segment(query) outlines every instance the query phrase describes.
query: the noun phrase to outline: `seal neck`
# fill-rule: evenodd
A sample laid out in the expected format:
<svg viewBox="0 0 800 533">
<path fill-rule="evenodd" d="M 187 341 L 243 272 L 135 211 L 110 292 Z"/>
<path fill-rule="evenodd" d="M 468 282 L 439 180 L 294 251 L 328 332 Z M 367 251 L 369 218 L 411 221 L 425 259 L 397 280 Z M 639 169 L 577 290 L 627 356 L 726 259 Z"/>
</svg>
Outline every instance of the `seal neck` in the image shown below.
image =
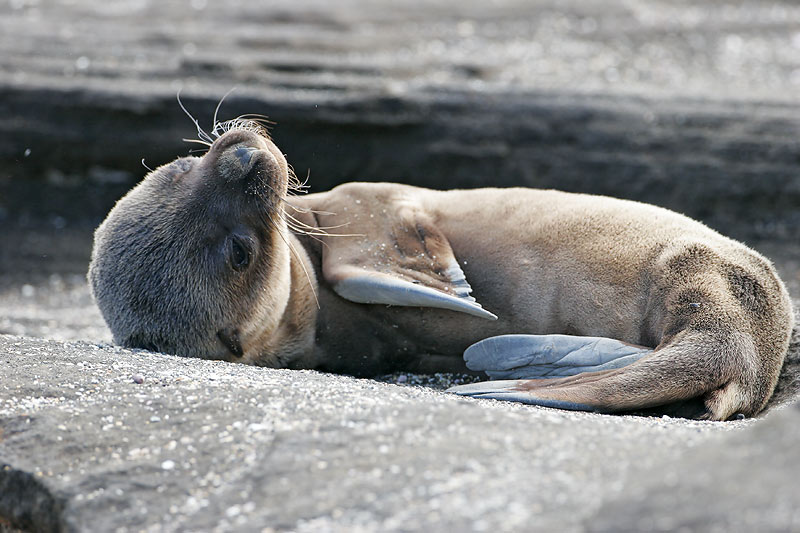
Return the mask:
<svg viewBox="0 0 800 533">
<path fill-rule="evenodd" d="M 296 369 L 307 369 L 315 367 L 314 348 L 317 315 L 319 310 L 317 297 L 318 291 L 318 284 L 315 272 L 308 254 L 298 239 L 293 234 L 286 232 L 290 250 L 290 284 L 288 301 L 277 327 L 271 332 L 264 343 L 261 358 L 265 361 L 276 361 L 280 367 Z"/>
</svg>

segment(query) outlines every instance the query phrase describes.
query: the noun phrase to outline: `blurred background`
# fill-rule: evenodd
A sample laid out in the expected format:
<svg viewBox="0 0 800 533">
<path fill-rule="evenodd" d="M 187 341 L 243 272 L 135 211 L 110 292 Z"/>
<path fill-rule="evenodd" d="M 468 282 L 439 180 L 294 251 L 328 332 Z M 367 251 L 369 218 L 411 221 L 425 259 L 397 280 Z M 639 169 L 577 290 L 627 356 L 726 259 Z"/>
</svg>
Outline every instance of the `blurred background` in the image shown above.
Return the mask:
<svg viewBox="0 0 800 533">
<path fill-rule="evenodd" d="M 246 113 L 266 114 L 275 123 L 271 134 L 300 177 L 308 174 L 312 191 L 321 191 L 350 180 L 395 181 L 436 188 L 522 185 L 610 195 L 654 203 L 691 215 L 771 256 L 796 298 L 800 295 L 800 7 L 794 1 L 568 0 L 383 0 L 160 1 L 156 0 L 5 0 L 0 5 L 0 332 L 63 339 L 110 340 L 83 280 L 91 248 L 91 233 L 116 200 L 147 173 L 142 161 L 152 169 L 197 147 L 181 140 L 196 137 L 195 127 L 179 108 L 176 95 L 208 131 L 219 99 L 232 88 L 219 113 L 224 120 Z"/>
</svg>

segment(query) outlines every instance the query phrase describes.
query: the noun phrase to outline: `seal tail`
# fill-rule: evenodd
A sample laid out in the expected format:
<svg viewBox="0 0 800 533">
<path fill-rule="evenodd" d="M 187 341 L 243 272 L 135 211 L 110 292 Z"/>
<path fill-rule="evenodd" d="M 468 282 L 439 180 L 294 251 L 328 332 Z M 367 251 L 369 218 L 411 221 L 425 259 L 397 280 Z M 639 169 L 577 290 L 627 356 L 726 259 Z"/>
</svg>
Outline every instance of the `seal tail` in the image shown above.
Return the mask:
<svg viewBox="0 0 800 533">
<path fill-rule="evenodd" d="M 725 333 L 687 329 L 678 333 L 667 343 L 625 367 L 584 373 L 563 378 L 492 381 L 455 387 L 448 390 L 457 394 L 482 398 L 499 399 L 560 408 L 610 413 L 636 410 L 666 405 L 698 397 L 703 400 L 705 411 L 697 418 L 725 420 L 738 413 L 752 415 L 759 411 L 771 393 L 771 389 L 759 381 L 756 348 L 750 336 L 739 332 Z"/>
</svg>

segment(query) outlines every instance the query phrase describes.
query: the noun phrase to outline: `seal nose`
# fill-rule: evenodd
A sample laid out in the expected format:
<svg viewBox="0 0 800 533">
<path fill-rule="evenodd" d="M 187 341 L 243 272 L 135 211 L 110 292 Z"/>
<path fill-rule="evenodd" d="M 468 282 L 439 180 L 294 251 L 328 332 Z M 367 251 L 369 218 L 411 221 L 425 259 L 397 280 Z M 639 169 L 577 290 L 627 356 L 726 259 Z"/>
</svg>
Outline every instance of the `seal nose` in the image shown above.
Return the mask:
<svg viewBox="0 0 800 533">
<path fill-rule="evenodd" d="M 211 175 L 217 175 L 225 182 L 229 183 L 238 182 L 246 184 L 260 183 L 265 180 L 281 180 L 281 165 L 272 150 L 268 140 L 248 131 L 231 130 L 219 137 L 203 158 L 205 166 L 211 169 Z"/>
</svg>

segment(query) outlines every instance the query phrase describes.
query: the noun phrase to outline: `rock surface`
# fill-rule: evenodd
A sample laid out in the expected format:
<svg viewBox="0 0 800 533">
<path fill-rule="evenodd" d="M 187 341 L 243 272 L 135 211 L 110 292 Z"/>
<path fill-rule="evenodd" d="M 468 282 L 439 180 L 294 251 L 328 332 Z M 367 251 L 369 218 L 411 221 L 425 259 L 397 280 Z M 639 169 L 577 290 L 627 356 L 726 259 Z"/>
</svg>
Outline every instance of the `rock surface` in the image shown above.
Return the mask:
<svg viewBox="0 0 800 533">
<path fill-rule="evenodd" d="M 766 420 L 719 423 L 575 413 L 490 401 L 473 401 L 422 387 L 409 387 L 304 371 L 274 370 L 125 350 L 102 341 L 109 337 L 80 272 L 68 272 L 85 264 L 76 248 L 67 242 L 50 248 L 63 272 L 20 275 L 30 257 L 4 258 L 12 272 L 0 275 L 2 328 L 28 336 L 0 335 L 0 495 L 0 516 L 29 531 L 153 531 L 204 530 L 384 531 L 389 530 L 603 531 L 672 529 L 746 531 L 765 529 L 789 530 L 798 528 L 795 450 L 800 406 L 781 407 L 800 394 L 800 328 Z M 450 378 L 399 375 L 396 382 L 442 384 Z M 784 276 L 800 273 L 794 262 L 779 262 Z M 31 257 L 37 257 L 35 233 L 26 241 Z M 33 336 L 95 341 L 39 340 Z"/>
<path fill-rule="evenodd" d="M 703 446 L 687 454 L 679 460 L 651 476 L 632 478 L 621 495 L 598 512 L 586 526 L 589 531 L 783 531 L 794 531 L 800 528 L 800 511 L 797 487 L 800 467 L 795 459 L 797 440 L 800 436 L 800 404 L 795 404 L 739 434 L 730 435 L 717 445 Z"/>
<path fill-rule="evenodd" d="M 795 405 L 772 414 L 767 420 L 718 423 L 582 414 L 488 401 L 473 401 L 422 388 L 410 388 L 305 371 L 272 370 L 131 351 L 115 347 L 0 336 L 0 429 L 0 513 L 24 528 L 52 531 L 215 531 L 248 530 L 348 531 L 427 530 L 547 531 L 663 529 L 676 525 L 724 527 L 728 530 L 800 528 L 800 493 L 794 489 L 798 469 L 794 455 L 800 409 Z"/>
</svg>

